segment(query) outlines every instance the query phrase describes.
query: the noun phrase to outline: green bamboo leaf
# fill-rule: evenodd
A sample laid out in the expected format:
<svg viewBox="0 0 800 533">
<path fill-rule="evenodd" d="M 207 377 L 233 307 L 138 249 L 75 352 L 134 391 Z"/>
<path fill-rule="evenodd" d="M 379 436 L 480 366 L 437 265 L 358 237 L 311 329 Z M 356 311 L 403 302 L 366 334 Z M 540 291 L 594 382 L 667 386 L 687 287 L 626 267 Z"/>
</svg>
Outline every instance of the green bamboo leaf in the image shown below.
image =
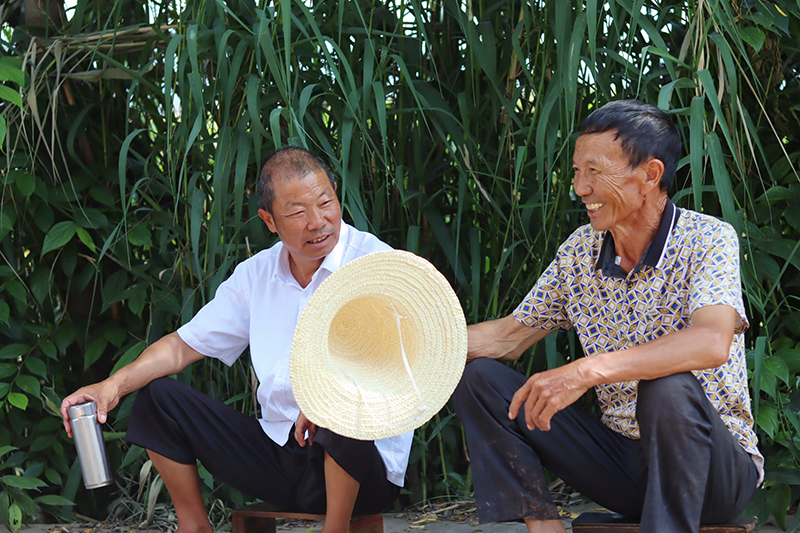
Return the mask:
<svg viewBox="0 0 800 533">
<path fill-rule="evenodd" d="M 0 322 L 7 324 L 10 316 L 10 308 L 8 304 L 4 300 L 0 300 Z"/>
<path fill-rule="evenodd" d="M 714 181 L 719 195 L 719 200 L 724 220 L 738 227 L 738 219 L 735 214 L 736 210 L 735 200 L 732 188 L 730 177 L 724 161 L 724 155 L 718 138 L 716 134 L 712 132 L 705 136 L 706 142 L 708 149 Z"/>
<path fill-rule="evenodd" d="M 702 89 L 708 94 L 708 101 L 714 110 L 718 122 L 729 147 L 734 148 L 735 146 L 732 140 L 725 114 L 722 110 L 717 90 L 710 73 L 708 69 L 704 69 L 697 72 L 699 78 L 702 85 Z"/>
<path fill-rule="evenodd" d="M 46 486 L 46 483 L 36 478 L 13 475 L 2 476 L 2 481 L 5 485 L 26 490 L 37 490 L 41 487 Z"/>
<path fill-rule="evenodd" d="M 760 402 L 759 401 L 761 387 L 761 383 L 763 367 L 763 363 L 766 356 L 766 342 L 767 340 L 765 336 L 760 336 L 756 338 L 755 348 L 752 352 L 754 360 L 754 372 L 751 384 L 753 391 L 753 401 L 754 418 L 758 419 Z"/>
<path fill-rule="evenodd" d="M 43 256 L 50 251 L 60 248 L 70 241 L 76 233 L 79 226 L 74 221 L 64 221 L 54 224 L 47 233 L 44 239 L 41 255 Z"/>
<path fill-rule="evenodd" d="M 689 153 L 694 210 L 700 212 L 702 208 L 703 170 L 702 159 L 703 161 L 705 132 L 704 111 L 704 103 L 705 97 L 701 96 L 695 96 L 691 102 L 691 114 L 689 132 Z"/>
<path fill-rule="evenodd" d="M 35 498 L 38 503 L 45 505 L 57 506 L 64 505 L 71 506 L 76 505 L 70 500 L 62 496 L 56 495 L 43 495 Z"/>
</svg>

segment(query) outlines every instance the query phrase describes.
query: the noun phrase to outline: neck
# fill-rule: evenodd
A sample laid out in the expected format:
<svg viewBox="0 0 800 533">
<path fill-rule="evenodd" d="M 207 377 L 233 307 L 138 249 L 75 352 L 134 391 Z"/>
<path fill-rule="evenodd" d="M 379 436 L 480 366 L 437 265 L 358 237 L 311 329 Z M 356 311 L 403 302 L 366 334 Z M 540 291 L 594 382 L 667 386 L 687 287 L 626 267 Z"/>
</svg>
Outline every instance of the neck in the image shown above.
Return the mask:
<svg viewBox="0 0 800 533">
<path fill-rule="evenodd" d="M 323 258 L 309 261 L 298 261 L 289 253 L 289 262 L 290 270 L 293 276 L 300 285 L 303 288 L 307 287 L 310 283 L 314 274 L 323 262 Z"/>
<path fill-rule="evenodd" d="M 653 202 L 653 207 L 641 210 L 644 214 L 631 223 L 610 229 L 614 242 L 616 255 L 620 258 L 620 267 L 626 272 L 630 272 L 636 266 L 651 242 L 655 239 L 668 199 L 667 193 L 663 193 L 653 199 L 647 198 L 645 202 Z"/>
</svg>

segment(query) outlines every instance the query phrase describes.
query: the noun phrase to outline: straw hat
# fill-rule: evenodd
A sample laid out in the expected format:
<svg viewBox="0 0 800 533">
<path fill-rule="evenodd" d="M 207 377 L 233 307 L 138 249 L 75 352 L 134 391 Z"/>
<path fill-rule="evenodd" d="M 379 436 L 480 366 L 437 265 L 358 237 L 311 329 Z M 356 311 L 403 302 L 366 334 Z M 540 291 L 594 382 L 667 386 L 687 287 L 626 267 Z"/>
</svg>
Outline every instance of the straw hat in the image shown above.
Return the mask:
<svg viewBox="0 0 800 533">
<path fill-rule="evenodd" d="M 349 262 L 327 278 L 315 292 L 302 313 L 296 327 L 291 350 L 290 375 L 293 393 L 302 412 L 315 424 L 347 437 L 363 440 L 374 440 L 399 435 L 422 425 L 440 410 L 454 391 L 465 367 L 467 346 L 466 322 L 459 301 L 445 278 L 427 261 L 409 252 L 392 250 L 372 253 Z"/>
</svg>

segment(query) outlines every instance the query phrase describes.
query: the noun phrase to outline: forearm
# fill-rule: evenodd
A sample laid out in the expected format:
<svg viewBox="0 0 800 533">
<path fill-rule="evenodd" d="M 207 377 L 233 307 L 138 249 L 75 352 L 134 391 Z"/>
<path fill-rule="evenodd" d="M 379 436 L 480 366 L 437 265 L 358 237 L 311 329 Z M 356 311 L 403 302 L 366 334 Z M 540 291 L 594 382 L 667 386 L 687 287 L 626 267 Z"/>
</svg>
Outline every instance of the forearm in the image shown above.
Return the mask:
<svg viewBox="0 0 800 533">
<path fill-rule="evenodd" d="M 516 360 L 529 348 L 547 335 L 550 331 L 528 327 L 521 323 L 511 315 L 498 319 L 468 326 L 468 360 L 483 357 L 504 361 L 511 361 Z"/>
<path fill-rule="evenodd" d="M 140 389 L 152 380 L 162 377 L 176 374 L 194 362 L 201 359 L 203 355 L 189 347 L 175 332 L 163 337 L 145 349 L 136 360 L 109 377 L 107 381 L 114 384 L 119 392 L 120 397 Z"/>
<path fill-rule="evenodd" d="M 700 309 L 694 314 L 691 327 L 665 335 L 648 343 L 620 351 L 603 353 L 579 360 L 582 372 L 589 386 L 635 380 L 650 380 L 682 372 L 719 367 L 727 361 L 733 336 L 736 313 L 733 309 L 725 306 Z"/>
</svg>

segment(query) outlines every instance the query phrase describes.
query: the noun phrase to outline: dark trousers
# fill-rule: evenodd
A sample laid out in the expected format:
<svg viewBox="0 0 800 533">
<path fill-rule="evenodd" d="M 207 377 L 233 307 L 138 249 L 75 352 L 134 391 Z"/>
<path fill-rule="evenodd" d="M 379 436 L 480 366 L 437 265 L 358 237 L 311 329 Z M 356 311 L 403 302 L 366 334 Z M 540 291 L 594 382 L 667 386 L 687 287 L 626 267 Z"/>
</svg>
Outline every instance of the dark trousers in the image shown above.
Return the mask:
<svg viewBox="0 0 800 533">
<path fill-rule="evenodd" d="M 326 451 L 340 466 L 361 484 L 354 511 L 355 514 L 377 513 L 390 506 L 401 489 L 387 480 L 385 466 L 373 441 L 361 441 L 340 436 L 324 428 L 318 429 L 311 446 L 300 447 L 292 434 L 284 446 L 277 445 L 263 431 L 258 421 L 171 378 L 161 378 L 153 381 L 138 392 L 126 437 L 128 441 L 183 464 L 195 464 L 198 459 L 215 478 L 249 495 L 278 506 L 281 510 L 324 514 L 326 510 L 324 455 Z"/>
<path fill-rule="evenodd" d="M 503 364 L 492 360 L 478 359 L 468 364 L 454 396 L 455 409 L 465 428 L 473 473 L 480 522 L 558 518 L 557 509 L 548 490 L 543 467 L 601 506 L 622 514 L 641 517 L 640 532 L 697 532 L 700 523 L 720 523 L 739 515 L 754 493 L 757 482 L 757 470 L 752 460 L 728 430 L 692 373 L 683 373 L 654 380 L 640 381 L 636 414 L 642 439 L 634 440 L 620 435 L 577 407 L 571 406 L 553 416 L 550 431 L 527 430 L 523 408 L 515 420 L 508 419 L 508 408 L 513 395 L 528 378 Z"/>
</svg>

